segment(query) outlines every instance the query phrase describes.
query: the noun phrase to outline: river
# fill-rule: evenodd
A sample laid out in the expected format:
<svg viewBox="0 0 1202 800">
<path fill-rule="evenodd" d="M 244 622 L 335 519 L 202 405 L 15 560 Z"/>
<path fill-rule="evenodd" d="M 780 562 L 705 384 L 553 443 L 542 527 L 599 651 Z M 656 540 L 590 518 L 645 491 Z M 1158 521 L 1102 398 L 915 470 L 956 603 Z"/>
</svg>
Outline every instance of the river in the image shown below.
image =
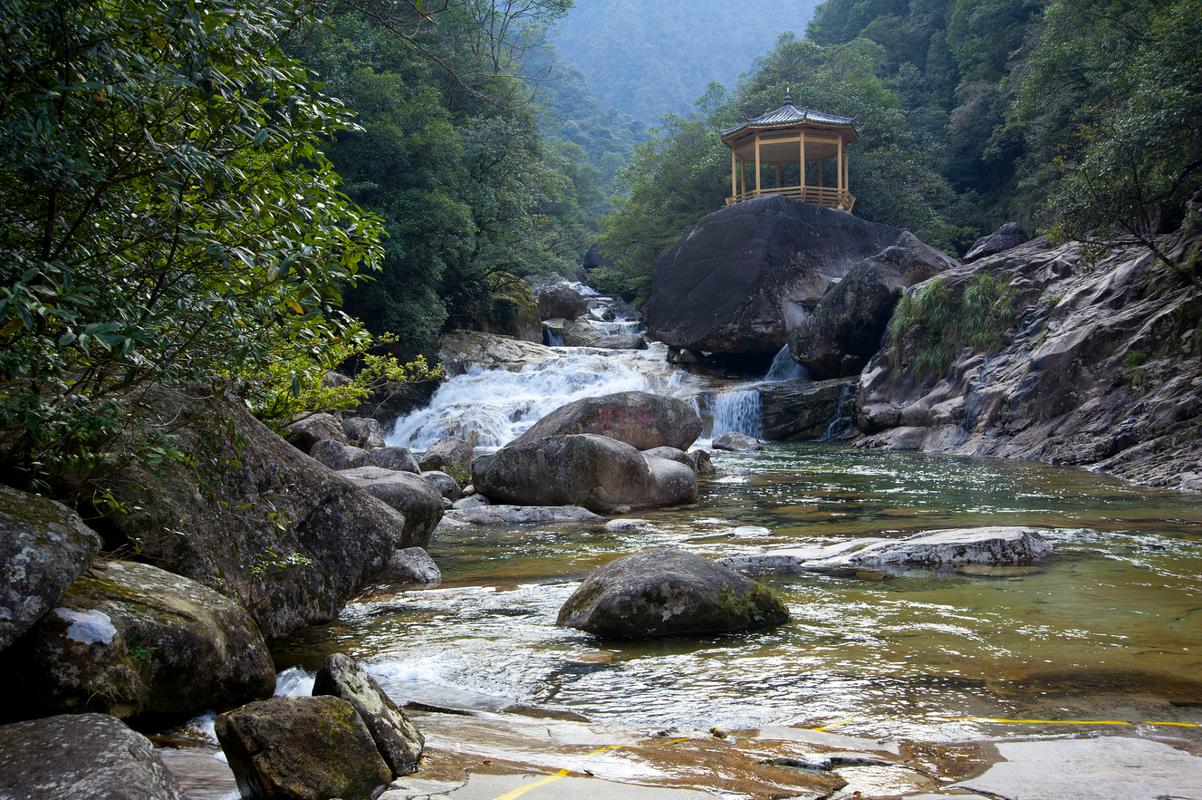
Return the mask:
<svg viewBox="0 0 1202 800">
<path fill-rule="evenodd" d="M 718 474 L 701 482 L 698 503 L 639 514 L 647 523 L 620 533 L 598 526 L 537 526 L 438 531 L 428 550 L 445 576 L 440 587 L 375 593 L 350 605 L 336 622 L 308 630 L 276 648 L 282 690 L 302 692 L 325 655 L 339 650 L 362 660 L 395 700 L 440 707 L 560 715 L 648 730 L 754 729 L 769 726 L 837 726 L 840 733 L 939 742 L 1066 732 L 1067 724 L 1014 725 L 996 720 L 1110 720 L 1198 736 L 1202 715 L 1202 507 L 1197 497 L 1149 490 L 1089 472 L 1034 464 L 858 450 L 844 444 L 773 444 L 756 454 L 714 453 Z M 779 545 L 829 543 L 862 536 L 903 536 L 929 529 L 996 524 L 1049 528 L 1056 552 L 1036 568 L 981 574 L 929 570 L 836 577 L 818 574 L 772 579 L 791 611 L 792 622 L 770 632 L 637 643 L 606 642 L 553 624 L 560 606 L 587 572 L 622 554 L 654 546 L 680 547 L 714 557 Z M 421 448 L 444 434 L 476 430 L 482 446 L 499 446 L 558 405 L 578 397 L 630 389 L 659 391 L 692 399 L 708 421 L 707 436 L 730 429 L 756 434 L 758 397 L 753 390 L 669 367 L 659 344 L 646 350 L 609 352 L 556 347 L 553 359 L 519 369 L 475 370 L 449 380 L 426 409 L 399 420 L 391 441 Z"/>
</svg>

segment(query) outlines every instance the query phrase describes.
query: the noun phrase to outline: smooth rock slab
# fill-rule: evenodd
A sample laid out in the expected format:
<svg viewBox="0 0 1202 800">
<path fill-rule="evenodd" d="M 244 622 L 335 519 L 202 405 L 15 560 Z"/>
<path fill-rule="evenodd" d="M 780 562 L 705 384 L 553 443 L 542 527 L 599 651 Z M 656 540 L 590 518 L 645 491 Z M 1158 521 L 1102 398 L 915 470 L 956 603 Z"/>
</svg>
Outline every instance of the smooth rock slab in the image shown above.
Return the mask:
<svg viewBox="0 0 1202 800">
<path fill-rule="evenodd" d="M 953 567 L 963 565 L 1024 565 L 1047 555 L 1053 548 L 1037 528 L 995 527 L 952 529 L 927 532 L 903 539 L 889 539 L 870 537 L 849 540 L 833 544 L 782 548 L 723 558 L 719 563 L 749 575 L 785 574 L 871 567 Z"/>
<path fill-rule="evenodd" d="M 355 660 L 341 653 L 336 653 L 327 657 L 315 677 L 313 696 L 329 695 L 348 701 L 366 725 L 380 753 L 395 775 L 406 775 L 415 772 L 425 743 L 424 737 L 371 676 L 367 674 Z"/>
<path fill-rule="evenodd" d="M 481 505 L 476 507 L 466 508 L 456 508 L 446 512 L 446 517 L 455 521 L 476 525 L 577 523 L 600 523 L 604 518 L 579 506 L 528 506 L 506 505 Z"/>
<path fill-rule="evenodd" d="M 661 548 L 638 553 L 613 561 L 591 574 L 562 606 L 557 619 L 557 625 L 575 628 L 606 637 L 636 639 L 678 635 L 710 634 L 776 626 L 790 619 L 786 607 L 769 589 L 701 556 L 678 550 Z"/>
<path fill-rule="evenodd" d="M 308 451 L 311 457 L 333 470 L 339 471 L 360 467 L 369 464 L 369 453 L 360 447 L 331 439 L 318 442 Z"/>
<path fill-rule="evenodd" d="M 379 752 L 368 728 L 350 703 L 337 697 L 318 697 L 277 697 L 253 703 L 218 716 L 215 725 L 216 733 L 243 797 L 258 800 L 327 800 L 334 798 L 365 800 L 380 786 L 389 783 L 394 775 Z"/>
<path fill-rule="evenodd" d="M 68 714 L 0 726 L 0 798 L 11 800 L 182 800 L 183 794 L 176 779 L 163 763 L 150 741 L 112 716 L 97 714 Z"/>
<path fill-rule="evenodd" d="M 1176 749 L 1164 743 L 1131 737 L 1102 736 L 1097 738 L 1032 742 L 998 742 L 996 746 L 1004 761 L 991 767 L 981 776 L 947 787 L 966 789 L 1013 800 L 1184 800 L 1202 797 L 1202 758 Z"/>
<path fill-rule="evenodd" d="M 101 543 L 99 535 L 86 526 L 80 517 L 63 504 L 38 496 L 0 485 L 0 650 L 6 648 L 58 602 L 64 591 L 87 567 L 98 551 Z"/>
</svg>

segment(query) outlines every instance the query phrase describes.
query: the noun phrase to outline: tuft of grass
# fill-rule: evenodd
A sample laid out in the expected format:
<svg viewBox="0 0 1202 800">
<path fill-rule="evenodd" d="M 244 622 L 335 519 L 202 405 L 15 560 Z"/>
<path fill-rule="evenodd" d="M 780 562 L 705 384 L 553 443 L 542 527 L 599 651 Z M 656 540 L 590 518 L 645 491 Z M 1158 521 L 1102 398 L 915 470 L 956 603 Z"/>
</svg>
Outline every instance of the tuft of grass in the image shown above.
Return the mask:
<svg viewBox="0 0 1202 800">
<path fill-rule="evenodd" d="M 893 358 L 902 363 L 909 359 L 909 366 L 922 377 L 937 377 L 946 372 L 959 352 L 967 347 L 977 352 L 992 353 L 1002 348 L 1006 340 L 1006 332 L 1013 320 L 1016 289 L 985 273 L 979 273 L 959 291 L 945 279 L 936 279 L 918 291 L 903 295 L 890 321 L 889 330 Z M 907 360 L 902 353 L 912 357 Z"/>
</svg>

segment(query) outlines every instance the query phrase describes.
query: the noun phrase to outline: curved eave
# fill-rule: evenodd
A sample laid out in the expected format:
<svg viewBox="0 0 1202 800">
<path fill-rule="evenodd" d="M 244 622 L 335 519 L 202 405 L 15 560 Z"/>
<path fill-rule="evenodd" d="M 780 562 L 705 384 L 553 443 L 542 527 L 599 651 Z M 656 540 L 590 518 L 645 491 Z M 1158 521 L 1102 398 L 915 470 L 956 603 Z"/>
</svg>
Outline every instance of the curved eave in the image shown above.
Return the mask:
<svg viewBox="0 0 1202 800">
<path fill-rule="evenodd" d="M 802 123 L 793 122 L 789 123 L 761 124 L 745 123 L 728 131 L 720 133 L 721 140 L 728 146 L 742 134 L 748 134 L 760 131 L 809 130 L 835 132 L 845 134 L 849 143 L 858 140 L 858 131 L 853 123 L 844 124 L 810 121 Z"/>
</svg>

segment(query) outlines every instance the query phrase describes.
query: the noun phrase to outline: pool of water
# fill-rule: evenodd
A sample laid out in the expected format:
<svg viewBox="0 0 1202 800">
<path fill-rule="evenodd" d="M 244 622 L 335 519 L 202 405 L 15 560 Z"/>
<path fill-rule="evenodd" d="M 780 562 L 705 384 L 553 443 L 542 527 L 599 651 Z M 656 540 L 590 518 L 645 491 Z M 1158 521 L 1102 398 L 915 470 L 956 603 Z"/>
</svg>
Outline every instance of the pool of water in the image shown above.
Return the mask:
<svg viewBox="0 0 1202 800">
<path fill-rule="evenodd" d="M 307 631 L 276 649 L 277 665 L 315 669 L 327 652 L 342 651 L 362 659 L 397 701 L 482 709 L 533 708 L 648 729 L 749 728 L 778 724 L 835 725 L 843 732 L 937 740 L 959 739 L 999 730 L 976 718 L 1078 719 L 1170 723 L 1202 723 L 1202 498 L 1147 490 L 1087 472 L 1021 463 L 861 451 L 834 445 L 774 445 L 755 455 L 714 454 L 720 474 L 705 482 L 695 506 L 637 514 L 649 523 L 636 531 L 609 532 L 600 527 L 535 527 L 439 532 L 428 549 L 444 572 L 444 584 L 432 589 L 376 594 L 349 606 L 337 622 Z M 1056 551 L 1031 575 L 998 577 L 931 571 L 837 577 L 809 575 L 770 580 L 788 602 L 793 621 L 771 632 L 638 643 L 604 641 L 553 625 L 558 608 L 586 573 L 611 559 L 645 548 L 670 545 L 717 557 L 777 545 L 834 542 L 861 536 L 905 536 L 925 529 L 997 524 L 1050 528 Z"/>
</svg>

